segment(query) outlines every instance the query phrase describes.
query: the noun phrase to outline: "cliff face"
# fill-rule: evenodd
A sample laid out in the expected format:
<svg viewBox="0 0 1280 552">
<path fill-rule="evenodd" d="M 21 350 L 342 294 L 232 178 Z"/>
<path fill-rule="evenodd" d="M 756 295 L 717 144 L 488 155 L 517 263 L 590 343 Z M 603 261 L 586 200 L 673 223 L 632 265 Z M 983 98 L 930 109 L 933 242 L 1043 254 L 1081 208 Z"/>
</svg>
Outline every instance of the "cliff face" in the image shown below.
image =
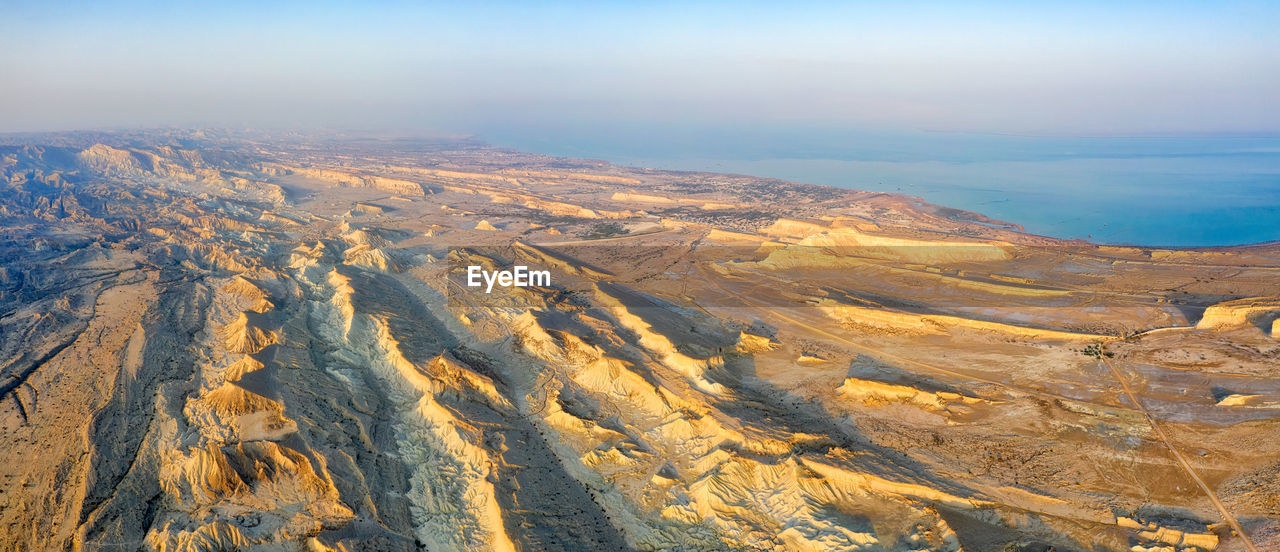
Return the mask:
<svg viewBox="0 0 1280 552">
<path fill-rule="evenodd" d="M 1261 328 L 1267 327 L 1280 316 L 1280 297 L 1253 297 L 1223 302 L 1208 307 L 1196 327 L 1207 329 L 1215 329 L 1246 326 L 1254 323 Z"/>
<path fill-rule="evenodd" d="M 1280 250 L 1163 255 L 1125 248 L 1101 249 L 940 219 L 911 199 L 717 175 L 632 170 L 488 150 L 319 150 L 239 138 L 186 140 L 157 136 L 124 144 L 0 149 L 0 548 L 8 550 L 109 549 L 184 550 L 1022 550 L 1240 546 L 1215 505 L 1169 455 L 1178 449 L 1262 547 L 1277 544 L 1275 404 L 1280 404 L 1271 322 Z M 551 271 L 551 285 L 476 292 L 457 277 L 464 267 L 505 268 L 517 263 Z M 1132 404 L 1104 362 L 1110 362 L 1143 404 Z"/>
</svg>

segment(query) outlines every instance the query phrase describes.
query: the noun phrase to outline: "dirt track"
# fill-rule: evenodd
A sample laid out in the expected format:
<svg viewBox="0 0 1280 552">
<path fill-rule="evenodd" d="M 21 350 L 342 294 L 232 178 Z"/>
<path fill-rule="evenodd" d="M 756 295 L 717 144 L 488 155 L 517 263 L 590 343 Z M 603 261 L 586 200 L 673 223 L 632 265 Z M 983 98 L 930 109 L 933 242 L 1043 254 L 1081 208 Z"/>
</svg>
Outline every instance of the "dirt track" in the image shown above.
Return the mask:
<svg viewBox="0 0 1280 552">
<path fill-rule="evenodd" d="M 1155 418 L 1142 404 L 1132 390 L 1123 376 L 1110 359 L 1104 355 L 1102 359 L 1121 386 L 1125 394 L 1129 399 L 1146 417 L 1154 431 L 1159 437 L 1185 473 L 1198 485 L 1220 513 L 1224 519 L 1241 539 L 1245 546 L 1252 552 L 1258 552 L 1258 550 L 1237 520 L 1229 511 L 1216 494 L 1196 472 L 1165 432 Z"/>
</svg>

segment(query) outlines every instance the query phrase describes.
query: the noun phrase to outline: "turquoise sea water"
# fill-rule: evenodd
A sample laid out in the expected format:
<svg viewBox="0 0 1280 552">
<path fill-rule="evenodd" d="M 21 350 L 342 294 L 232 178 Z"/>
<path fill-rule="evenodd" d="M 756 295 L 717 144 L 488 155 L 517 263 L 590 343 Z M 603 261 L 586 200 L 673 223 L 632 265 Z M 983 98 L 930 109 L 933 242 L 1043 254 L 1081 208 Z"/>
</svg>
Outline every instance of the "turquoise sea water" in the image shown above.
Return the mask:
<svg viewBox="0 0 1280 552">
<path fill-rule="evenodd" d="M 550 155 L 603 159 L 617 164 L 667 169 L 739 173 L 856 189 L 907 193 L 933 203 L 979 212 L 990 217 L 1023 225 L 1029 232 L 1063 238 L 1082 238 L 1097 242 L 1160 246 L 1221 246 L 1280 241 L 1280 136 L 1037 137 L 923 132 L 873 132 L 807 128 L 775 129 L 678 128 L 631 125 L 565 128 L 489 129 L 480 136 L 494 145 Z"/>
</svg>

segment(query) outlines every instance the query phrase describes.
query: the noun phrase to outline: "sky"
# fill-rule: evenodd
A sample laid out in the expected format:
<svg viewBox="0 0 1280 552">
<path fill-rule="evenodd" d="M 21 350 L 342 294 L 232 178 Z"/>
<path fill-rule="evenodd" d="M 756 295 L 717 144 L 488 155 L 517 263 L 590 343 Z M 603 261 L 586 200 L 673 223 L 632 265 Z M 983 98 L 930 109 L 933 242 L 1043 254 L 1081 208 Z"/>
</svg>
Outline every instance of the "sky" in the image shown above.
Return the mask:
<svg viewBox="0 0 1280 552">
<path fill-rule="evenodd" d="M 1088 135 L 1183 133 L 1276 133 L 1280 127 L 1280 2 L 744 2 L 466 2 L 444 3 L 346 2 L 32 2 L 4 0 L 0 25 L 0 132 L 160 126 L 232 126 L 420 130 L 467 133 L 509 125 L 563 127 L 620 124 L 689 124 L 728 128 L 767 126 L 912 129 L 1023 134 Z"/>
</svg>

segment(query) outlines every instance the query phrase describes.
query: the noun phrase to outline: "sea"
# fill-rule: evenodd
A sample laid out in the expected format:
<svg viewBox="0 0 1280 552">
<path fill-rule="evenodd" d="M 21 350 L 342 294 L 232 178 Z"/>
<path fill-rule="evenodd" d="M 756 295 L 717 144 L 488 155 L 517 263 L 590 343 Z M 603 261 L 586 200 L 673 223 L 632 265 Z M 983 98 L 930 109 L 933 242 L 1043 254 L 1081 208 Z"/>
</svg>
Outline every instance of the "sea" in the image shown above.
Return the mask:
<svg viewBox="0 0 1280 552">
<path fill-rule="evenodd" d="M 842 128 L 622 124 L 507 127 L 486 128 L 478 136 L 492 145 L 557 156 L 598 159 L 625 166 L 743 174 L 862 190 L 902 193 L 923 198 L 927 202 L 977 212 L 1002 221 L 1016 223 L 1035 234 L 1100 243 L 1168 247 L 1215 247 L 1280 241 L 1280 134 L 1101 136 L 1033 136 L 923 131 L 850 130 Z"/>
</svg>

